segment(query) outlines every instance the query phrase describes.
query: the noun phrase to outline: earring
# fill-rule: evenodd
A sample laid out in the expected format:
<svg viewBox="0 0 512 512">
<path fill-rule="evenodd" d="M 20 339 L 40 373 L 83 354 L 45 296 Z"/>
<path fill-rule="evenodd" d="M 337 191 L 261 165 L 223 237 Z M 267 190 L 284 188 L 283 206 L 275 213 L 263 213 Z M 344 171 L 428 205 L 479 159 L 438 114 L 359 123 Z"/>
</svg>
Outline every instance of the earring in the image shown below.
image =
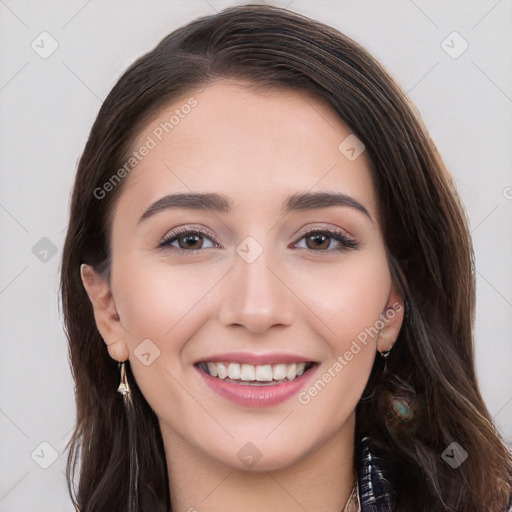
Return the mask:
<svg viewBox="0 0 512 512">
<path fill-rule="evenodd" d="M 125 362 L 119 362 L 118 366 L 120 369 L 120 383 L 117 390 L 123 397 L 123 402 L 127 420 L 128 445 L 129 463 L 129 474 L 128 511 L 133 512 L 139 510 L 139 466 L 137 450 L 137 422 L 133 400 L 133 398 L 127 378 L 125 366 Z"/>
<path fill-rule="evenodd" d="M 119 361 L 118 366 L 120 369 L 120 383 L 118 389 L 117 387 L 117 391 L 123 395 L 127 395 L 130 391 L 129 385 L 127 380 L 125 366 L 125 362 L 120 362 Z"/>
<path fill-rule="evenodd" d="M 379 352 L 381 358 L 384 362 L 383 371 L 383 376 L 388 370 L 388 361 L 391 350 L 392 349 Z"/>
<path fill-rule="evenodd" d="M 388 350 L 380 352 L 379 353 L 382 358 L 382 360 L 383 358 L 386 362 L 390 354 L 391 350 L 391 349 Z"/>
</svg>

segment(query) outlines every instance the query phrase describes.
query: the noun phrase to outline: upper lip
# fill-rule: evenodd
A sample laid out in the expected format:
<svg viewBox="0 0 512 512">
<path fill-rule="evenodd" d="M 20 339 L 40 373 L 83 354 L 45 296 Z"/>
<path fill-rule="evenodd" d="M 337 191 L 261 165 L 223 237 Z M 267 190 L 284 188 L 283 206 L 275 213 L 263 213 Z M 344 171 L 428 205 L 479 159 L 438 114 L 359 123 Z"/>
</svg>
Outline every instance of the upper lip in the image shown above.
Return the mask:
<svg viewBox="0 0 512 512">
<path fill-rule="evenodd" d="M 196 361 L 195 365 L 202 362 L 232 362 L 255 365 L 278 364 L 282 363 L 287 364 L 305 362 L 316 362 L 311 359 L 293 354 L 280 352 L 278 353 L 266 353 L 262 354 L 243 352 L 233 352 L 231 353 L 217 354 L 206 357 Z"/>
</svg>

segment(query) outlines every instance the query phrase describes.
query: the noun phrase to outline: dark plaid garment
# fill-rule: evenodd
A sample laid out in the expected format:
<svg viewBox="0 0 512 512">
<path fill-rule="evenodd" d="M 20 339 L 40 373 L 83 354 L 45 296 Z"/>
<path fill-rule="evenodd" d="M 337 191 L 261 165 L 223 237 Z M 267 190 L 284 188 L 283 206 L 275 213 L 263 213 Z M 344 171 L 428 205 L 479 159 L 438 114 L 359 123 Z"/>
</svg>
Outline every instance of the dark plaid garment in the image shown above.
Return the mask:
<svg viewBox="0 0 512 512">
<path fill-rule="evenodd" d="M 388 477 L 383 460 L 378 456 L 368 437 L 362 437 L 356 445 L 358 458 L 357 456 L 358 483 L 361 506 L 361 512 L 397 512 L 397 497 L 396 492 Z M 512 495 L 508 504 L 503 512 L 512 512 Z M 408 508 L 408 512 L 413 512 L 413 511 Z"/>
<path fill-rule="evenodd" d="M 357 459 L 358 481 L 359 491 L 361 506 L 361 512 L 394 512 L 396 509 L 396 498 L 394 490 L 387 478 L 382 467 L 382 463 L 379 458 L 372 449 L 368 437 L 363 437 L 358 444 L 359 453 Z"/>
</svg>

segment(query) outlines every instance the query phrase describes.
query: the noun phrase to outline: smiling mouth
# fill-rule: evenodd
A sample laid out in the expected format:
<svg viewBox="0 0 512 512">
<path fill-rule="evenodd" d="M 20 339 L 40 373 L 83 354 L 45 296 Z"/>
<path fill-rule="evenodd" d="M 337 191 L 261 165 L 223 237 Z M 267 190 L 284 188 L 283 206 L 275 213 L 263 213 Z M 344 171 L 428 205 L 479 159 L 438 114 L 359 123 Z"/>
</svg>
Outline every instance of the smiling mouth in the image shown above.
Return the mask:
<svg viewBox="0 0 512 512">
<path fill-rule="evenodd" d="M 292 381 L 304 374 L 313 367 L 315 363 L 311 362 L 305 362 L 286 364 L 281 363 L 277 364 L 253 365 L 249 364 L 232 362 L 201 362 L 196 365 L 209 376 L 225 381 L 243 385 L 262 386 L 274 385 Z"/>
</svg>

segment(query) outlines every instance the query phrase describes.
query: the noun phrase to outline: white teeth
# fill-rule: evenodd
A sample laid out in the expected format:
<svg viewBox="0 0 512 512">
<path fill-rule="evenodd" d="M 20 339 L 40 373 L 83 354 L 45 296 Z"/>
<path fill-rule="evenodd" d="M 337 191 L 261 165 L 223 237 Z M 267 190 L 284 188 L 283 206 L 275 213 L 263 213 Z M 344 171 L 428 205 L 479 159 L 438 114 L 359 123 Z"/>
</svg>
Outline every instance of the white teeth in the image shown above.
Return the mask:
<svg viewBox="0 0 512 512">
<path fill-rule="evenodd" d="M 229 363 L 228 370 L 228 377 L 231 379 L 235 380 L 240 379 L 240 364 L 236 363 Z"/>
<path fill-rule="evenodd" d="M 256 380 L 255 369 L 256 368 L 252 365 L 246 364 L 242 364 L 241 367 L 241 380 L 246 381 L 252 381 Z"/>
<path fill-rule="evenodd" d="M 264 365 L 260 365 L 242 364 L 234 362 L 208 362 L 203 365 L 203 369 L 207 370 L 210 375 L 221 379 L 240 380 L 246 382 L 257 382 L 290 381 L 303 374 L 308 364 L 303 362 L 299 363 L 284 364 L 282 363 L 272 365 L 268 364 Z"/>
<path fill-rule="evenodd" d="M 284 380 L 286 377 L 286 365 L 284 364 L 278 364 L 274 366 L 273 375 L 273 379 L 276 380 Z"/>
<path fill-rule="evenodd" d="M 260 365 L 256 366 L 256 380 L 258 381 L 265 382 L 269 382 L 273 380 L 273 375 L 272 366 L 270 365 Z"/>
<path fill-rule="evenodd" d="M 227 369 L 224 363 L 214 363 L 217 367 L 217 377 L 221 379 L 225 379 L 228 375 Z"/>
<path fill-rule="evenodd" d="M 213 377 L 217 377 L 217 365 L 214 363 L 209 362 L 208 364 L 207 362 L 207 367 L 209 372 Z"/>
<path fill-rule="evenodd" d="M 293 363 L 289 365 L 287 365 L 286 376 L 289 380 L 295 378 L 296 374 L 296 365 L 297 364 Z"/>
</svg>

